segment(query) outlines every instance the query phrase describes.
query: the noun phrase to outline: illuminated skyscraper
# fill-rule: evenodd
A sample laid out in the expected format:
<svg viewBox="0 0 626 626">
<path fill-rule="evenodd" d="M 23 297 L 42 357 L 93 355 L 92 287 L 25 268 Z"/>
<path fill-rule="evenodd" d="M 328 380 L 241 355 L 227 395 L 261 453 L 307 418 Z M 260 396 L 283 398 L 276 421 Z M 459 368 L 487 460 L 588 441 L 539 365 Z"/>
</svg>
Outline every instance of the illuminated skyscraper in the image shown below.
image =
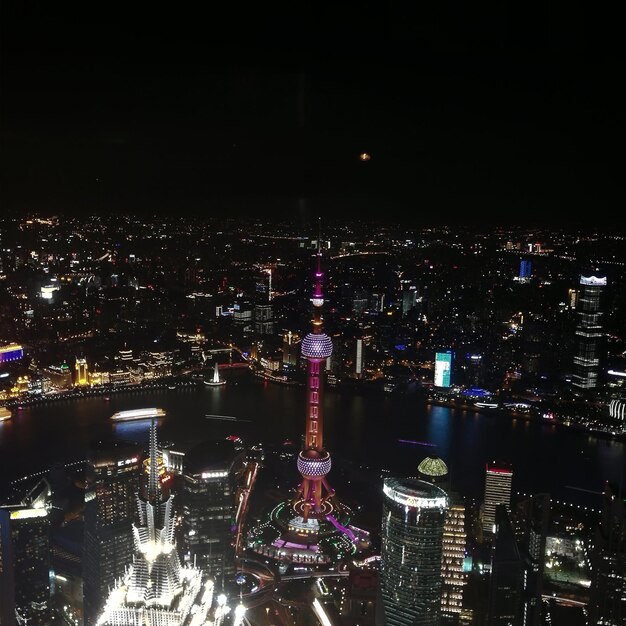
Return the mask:
<svg viewBox="0 0 626 626">
<path fill-rule="evenodd" d="M 448 500 L 444 491 L 431 483 L 414 479 L 387 479 L 383 483 L 383 503 L 381 565 L 381 590 L 386 626 L 439 626 L 441 613 L 442 565 L 442 545 L 446 512 Z"/>
<path fill-rule="evenodd" d="M 270 303 L 257 303 L 254 307 L 253 315 L 254 319 L 254 329 L 257 334 L 264 335 L 269 335 L 273 334 L 273 305 Z"/>
<path fill-rule="evenodd" d="M 88 367 L 87 362 L 85 358 L 77 358 L 75 366 L 76 370 L 76 379 L 75 386 L 82 386 L 87 385 L 89 381 L 88 376 Z"/>
<path fill-rule="evenodd" d="M 136 511 L 135 495 L 138 488 L 143 450 L 138 444 L 116 441 L 104 442 L 100 441 L 91 446 L 86 472 L 85 513 L 83 568 L 84 613 L 86 626 L 95 624 L 108 592 L 124 574 L 133 557 L 132 525 Z"/>
<path fill-rule="evenodd" d="M 599 384 L 599 374 L 601 363 L 603 335 L 602 321 L 603 315 L 601 308 L 602 295 L 607 283 L 606 277 L 581 276 L 580 283 L 582 290 L 578 304 L 579 321 L 576 332 L 577 344 L 577 350 L 574 359 L 574 370 L 571 383 L 579 390 L 587 390 L 596 388 Z"/>
<path fill-rule="evenodd" d="M 26 624 L 30 626 L 49 626 L 51 618 L 49 574 L 50 570 L 50 544 L 48 511 L 45 502 L 49 492 L 39 497 L 14 505 L 0 507 L 0 624 L 10 626 L 17 624 Z M 48 491 L 48 483 L 42 480 L 41 488 Z"/>
<path fill-rule="evenodd" d="M 527 280 L 531 278 L 532 270 L 532 261 L 523 259 L 520 261 L 519 280 Z"/>
<path fill-rule="evenodd" d="M 156 422 L 152 422 L 150 434 L 150 456 L 144 463 L 145 473 L 136 501 L 138 517 L 131 534 L 135 548 L 132 564 L 123 577 L 110 592 L 97 622 L 98 626 L 202 626 L 215 623 L 209 617 L 213 599 L 213 581 L 205 581 L 201 570 L 194 567 L 182 567 L 174 538 L 176 518 L 173 503 L 174 497 L 169 491 L 171 476 L 165 469 L 157 448 Z"/>
<path fill-rule="evenodd" d="M 488 535 L 493 532 L 495 521 L 495 509 L 498 504 L 503 504 L 510 511 L 512 479 L 513 473 L 510 465 L 500 462 L 489 462 L 486 467 L 485 492 L 483 514 L 483 532 Z"/>
<path fill-rule="evenodd" d="M 445 352 L 436 352 L 435 364 L 434 385 L 437 387 L 448 388 L 451 384 L 452 356 L 452 352 L 449 351 Z"/>
<path fill-rule="evenodd" d="M 451 490 L 448 468 L 442 458 L 426 457 L 418 466 L 419 477 L 423 480 L 435 484 L 445 491 L 448 496 L 448 506 L 445 519 L 443 536 L 441 570 L 442 580 L 441 607 L 443 617 L 452 619 L 460 614 L 463 606 L 463 594 L 464 588 L 467 583 L 467 576 L 463 569 L 465 557 L 466 543 L 465 520 L 465 505 L 459 496 Z"/>
<path fill-rule="evenodd" d="M 293 367 L 297 366 L 299 357 L 299 345 L 301 340 L 299 335 L 289 330 L 283 337 L 283 366 L 289 366 Z"/>
</svg>

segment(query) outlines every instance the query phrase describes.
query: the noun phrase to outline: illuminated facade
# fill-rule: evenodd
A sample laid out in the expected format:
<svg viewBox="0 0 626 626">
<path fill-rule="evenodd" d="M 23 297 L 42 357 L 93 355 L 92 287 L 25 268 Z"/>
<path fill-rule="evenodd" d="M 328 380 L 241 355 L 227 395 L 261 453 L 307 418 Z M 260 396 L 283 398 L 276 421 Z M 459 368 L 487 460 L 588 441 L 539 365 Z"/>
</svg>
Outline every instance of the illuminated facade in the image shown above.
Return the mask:
<svg viewBox="0 0 626 626">
<path fill-rule="evenodd" d="M 51 622 L 50 589 L 49 581 L 50 561 L 49 517 L 47 508 L 43 502 L 32 501 L 12 506 L 0 507 L 0 624 L 27 624 L 31 626 L 48 626 Z"/>
<path fill-rule="evenodd" d="M 465 517 L 465 506 L 460 497 L 453 493 L 450 488 L 448 468 L 443 460 L 437 457 L 427 457 L 418 465 L 419 478 L 437 485 L 447 493 L 449 500 L 444 525 L 442 548 L 441 573 L 442 577 L 441 607 L 442 617 L 453 618 L 461 613 L 463 606 L 463 596 L 464 588 L 467 583 L 467 575 L 464 571 L 464 565 L 466 546 Z"/>
<path fill-rule="evenodd" d="M 136 511 L 135 494 L 138 490 L 143 450 L 138 444 L 115 441 L 93 443 L 90 449 L 86 470 L 85 513 L 83 568 L 83 584 L 85 624 L 91 626 L 96 623 L 108 592 L 123 575 L 133 559 L 134 547 L 132 535 L 132 525 Z"/>
<path fill-rule="evenodd" d="M 176 519 L 173 506 L 173 496 L 169 492 L 168 486 L 171 476 L 165 471 L 162 460 L 157 452 L 156 424 L 153 420 L 150 433 L 150 454 L 144 465 L 146 472 L 143 481 L 143 487 L 137 495 L 136 504 L 139 517 L 131 530 L 135 548 L 133 562 L 108 596 L 101 614 L 97 622 L 98 626 L 201 626 L 221 623 L 221 616 L 212 612 L 214 586 L 213 581 L 205 579 L 200 568 L 182 566 L 178 554 L 174 536 Z"/>
<path fill-rule="evenodd" d="M 24 351 L 22 346 L 17 344 L 9 344 L 4 346 L 0 346 L 0 365 L 13 361 L 19 360 L 23 358 Z"/>
<path fill-rule="evenodd" d="M 485 492 L 483 514 L 483 533 L 488 535 L 493 533 L 495 522 L 495 510 L 497 505 L 501 504 L 505 505 L 506 509 L 510 511 L 512 479 L 513 473 L 509 464 L 498 462 L 489 462 L 486 467 Z"/>
<path fill-rule="evenodd" d="M 75 386 L 84 386 L 89 384 L 88 367 L 86 359 L 82 358 L 77 358 L 75 363 L 76 375 L 76 379 Z"/>
<path fill-rule="evenodd" d="M 385 616 L 386 626 L 439 626 L 441 613 L 442 567 L 442 546 L 448 498 L 444 491 L 431 483 L 415 479 L 398 479 L 386 478 L 383 484 L 383 500 L 381 564 L 380 586 Z"/>
<path fill-rule="evenodd" d="M 604 289 L 607 283 L 606 277 L 581 276 L 580 283 L 582 289 L 578 304 L 579 323 L 576 330 L 577 350 L 574 359 L 574 370 L 572 378 L 572 385 L 580 390 L 587 390 L 596 388 L 599 384 L 599 373 L 601 365 L 601 354 L 603 335 L 601 302 Z"/>
<path fill-rule="evenodd" d="M 435 363 L 434 386 L 445 388 L 450 387 L 451 383 L 452 355 L 451 351 L 436 353 Z"/>
</svg>

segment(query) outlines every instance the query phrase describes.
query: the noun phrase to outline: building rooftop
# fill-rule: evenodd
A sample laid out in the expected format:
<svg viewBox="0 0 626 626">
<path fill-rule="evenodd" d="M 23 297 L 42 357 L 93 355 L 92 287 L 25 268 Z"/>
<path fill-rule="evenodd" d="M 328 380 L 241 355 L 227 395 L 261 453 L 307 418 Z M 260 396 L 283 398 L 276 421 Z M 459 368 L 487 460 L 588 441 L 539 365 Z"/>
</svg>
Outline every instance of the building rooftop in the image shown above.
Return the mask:
<svg viewBox="0 0 626 626">
<path fill-rule="evenodd" d="M 199 474 L 209 470 L 213 470 L 221 468 L 226 469 L 230 466 L 237 453 L 234 442 L 229 440 L 211 440 L 203 442 L 190 450 L 185 456 L 185 472 L 191 474 Z"/>
<path fill-rule="evenodd" d="M 424 476 L 435 477 L 442 477 L 448 475 L 448 467 L 442 459 L 438 457 L 425 457 L 418 466 L 418 472 Z"/>
<path fill-rule="evenodd" d="M 388 498 L 397 503 L 406 506 L 416 508 L 442 508 L 447 506 L 447 495 L 442 489 L 428 482 L 412 478 L 386 478 L 383 484 L 383 492 Z"/>
</svg>

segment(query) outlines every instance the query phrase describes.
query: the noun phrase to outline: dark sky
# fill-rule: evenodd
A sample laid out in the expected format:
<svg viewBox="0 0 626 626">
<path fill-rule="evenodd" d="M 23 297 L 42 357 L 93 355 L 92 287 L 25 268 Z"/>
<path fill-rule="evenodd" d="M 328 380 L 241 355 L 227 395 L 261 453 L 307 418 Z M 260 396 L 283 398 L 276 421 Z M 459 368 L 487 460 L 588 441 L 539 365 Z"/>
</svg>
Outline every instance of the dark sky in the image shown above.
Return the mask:
<svg viewBox="0 0 626 626">
<path fill-rule="evenodd" d="M 192 4 L 170 3 L 162 14 L 151 4 L 131 12 L 129 6 L 89 1 L 72 10 L 65 3 L 4 0 L 2 11 L 2 204 L 8 210 L 69 211 L 135 211 L 202 214 L 271 212 L 285 217 L 300 207 L 320 214 L 396 217 L 406 211 L 416 222 L 445 221 L 558 222 L 580 209 L 603 221 L 624 204 L 614 152 L 620 118 L 617 95 L 622 73 L 616 61 L 619 37 L 615 21 L 594 5 L 490 2 L 479 6 L 465 1 L 379 3 L 371 7 L 293 3 L 286 12 L 260 2 L 252 13 L 244 3 L 204 3 L 205 11 L 193 11 Z M 366 149 L 372 160 L 362 164 L 357 156 Z"/>
</svg>

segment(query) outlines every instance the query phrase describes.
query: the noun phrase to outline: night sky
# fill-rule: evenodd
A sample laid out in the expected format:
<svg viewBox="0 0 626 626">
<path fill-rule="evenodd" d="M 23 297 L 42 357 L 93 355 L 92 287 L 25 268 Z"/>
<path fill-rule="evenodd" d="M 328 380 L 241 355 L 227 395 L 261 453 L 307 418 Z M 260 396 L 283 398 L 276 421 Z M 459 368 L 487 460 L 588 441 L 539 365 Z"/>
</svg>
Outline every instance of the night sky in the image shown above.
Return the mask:
<svg viewBox="0 0 626 626">
<path fill-rule="evenodd" d="M 414 223 L 495 222 L 557 223 L 582 209 L 594 220 L 607 223 L 623 203 L 621 158 L 615 158 L 621 113 L 617 95 L 623 78 L 617 62 L 618 23 L 593 5 L 490 2 L 479 7 L 469 2 L 403 2 L 344 7 L 294 3 L 286 12 L 260 2 L 252 13 L 244 4 L 203 3 L 213 11 L 193 12 L 192 4 L 170 3 L 162 14 L 152 4 L 130 14 L 128 6 L 88 2 L 71 11 L 64 3 L 4 0 L 2 11 L 2 206 L 9 211 L 128 211 L 165 214 L 253 215 L 263 211 L 283 218 L 301 211 L 338 216 L 397 217 L 406 213 Z M 361 151 L 372 153 L 369 163 L 359 161 Z"/>
</svg>

